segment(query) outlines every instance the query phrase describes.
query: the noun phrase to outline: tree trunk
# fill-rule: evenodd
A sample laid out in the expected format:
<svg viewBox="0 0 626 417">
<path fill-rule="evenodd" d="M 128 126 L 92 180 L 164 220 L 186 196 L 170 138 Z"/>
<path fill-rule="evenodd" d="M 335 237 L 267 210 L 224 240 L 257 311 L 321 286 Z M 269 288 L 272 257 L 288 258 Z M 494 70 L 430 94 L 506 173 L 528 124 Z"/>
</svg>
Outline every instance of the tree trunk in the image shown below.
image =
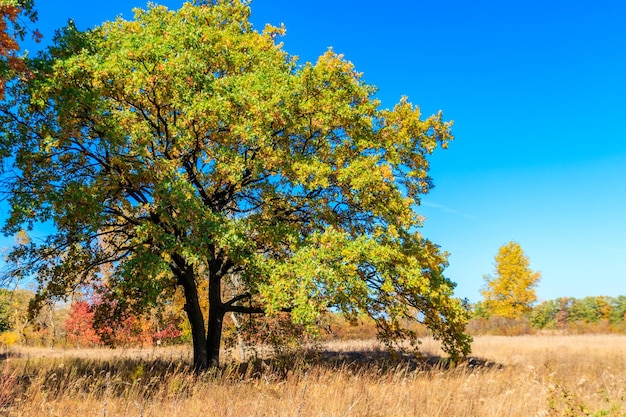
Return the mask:
<svg viewBox="0 0 626 417">
<path fill-rule="evenodd" d="M 186 313 L 191 327 L 193 347 L 193 367 L 196 372 L 200 372 L 209 368 L 209 359 L 205 329 L 205 321 L 199 301 L 198 296 L 197 286 L 195 282 L 195 273 L 192 266 L 185 265 L 184 271 L 182 268 L 177 270 L 179 274 L 179 283 L 183 286 L 185 298 L 185 304 L 184 309 Z"/>
<path fill-rule="evenodd" d="M 183 286 L 185 295 L 185 309 L 191 326 L 194 354 L 193 359 L 194 371 L 200 372 L 219 365 L 223 320 L 227 310 L 221 301 L 221 282 L 223 262 L 216 260 L 210 264 L 209 273 L 208 299 L 209 303 L 208 322 L 208 329 L 205 329 L 205 320 L 200 306 L 198 290 L 195 279 L 195 269 L 186 263 L 182 257 L 175 256 L 176 266 L 173 270 L 179 279 L 179 284 Z"/>
<path fill-rule="evenodd" d="M 185 309 L 191 326 L 193 346 L 193 366 L 195 371 L 197 372 L 205 370 L 209 368 L 209 364 L 207 346 L 205 334 L 205 324 L 201 309 L 198 300 L 197 292 L 194 288 L 188 290 L 185 286 L 185 296 L 186 300 Z"/>
<path fill-rule="evenodd" d="M 221 280 L 219 276 L 213 275 L 209 279 L 209 287 L 208 291 L 209 301 L 208 328 L 207 344 L 208 356 L 208 362 L 211 367 L 215 367 L 219 366 L 221 341 L 223 324 L 225 313 L 222 303 L 221 296 Z"/>
</svg>

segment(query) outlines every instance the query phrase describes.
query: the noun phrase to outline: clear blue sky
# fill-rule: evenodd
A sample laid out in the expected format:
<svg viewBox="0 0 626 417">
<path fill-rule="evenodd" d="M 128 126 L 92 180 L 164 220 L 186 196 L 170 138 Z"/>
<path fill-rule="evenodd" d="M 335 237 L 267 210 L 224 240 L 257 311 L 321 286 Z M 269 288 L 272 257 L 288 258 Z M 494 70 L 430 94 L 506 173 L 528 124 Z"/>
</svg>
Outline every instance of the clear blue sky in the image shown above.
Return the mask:
<svg viewBox="0 0 626 417">
<path fill-rule="evenodd" d="M 252 21 L 260 31 L 265 23 L 286 24 L 285 50 L 304 61 L 313 61 L 330 46 L 353 62 L 368 83 L 376 85 L 384 107 L 391 107 L 405 94 L 428 115 L 442 109 L 446 118 L 454 121 L 455 140 L 448 149 L 433 156 L 431 173 L 437 187 L 423 199 L 421 211 L 427 218 L 423 233 L 450 253 L 447 275 L 458 284 L 456 294 L 477 302 L 484 275 L 493 272 L 493 258 L 501 245 L 511 240 L 519 242 L 531 261 L 531 267 L 543 274 L 537 293 L 541 300 L 563 296 L 612 295 L 626 294 L 626 24 L 626 3 L 622 0 L 566 1 L 562 0 L 408 1 L 319 0 L 311 3 L 288 0 L 252 0 Z M 54 30 L 73 18 L 81 30 L 120 16 L 132 18 L 131 7 L 145 7 L 147 3 L 139 0 L 101 2 L 40 0 L 35 3 L 41 17 L 37 25 L 49 42 Z M 180 8 L 181 1 L 156 1 L 171 8 Z"/>
</svg>

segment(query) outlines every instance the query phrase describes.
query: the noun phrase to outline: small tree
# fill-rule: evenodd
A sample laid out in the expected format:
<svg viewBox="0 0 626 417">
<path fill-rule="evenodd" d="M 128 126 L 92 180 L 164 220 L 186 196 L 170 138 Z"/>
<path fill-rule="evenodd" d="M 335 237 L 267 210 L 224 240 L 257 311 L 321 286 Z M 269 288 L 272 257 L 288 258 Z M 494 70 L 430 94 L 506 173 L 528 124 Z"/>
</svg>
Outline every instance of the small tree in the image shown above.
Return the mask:
<svg viewBox="0 0 626 417">
<path fill-rule="evenodd" d="M 90 305 L 85 301 L 79 301 L 72 304 L 69 315 L 63 325 L 69 343 L 81 347 L 91 347 L 100 344 L 100 338 L 94 327 L 94 313 Z"/>
<path fill-rule="evenodd" d="M 481 292 L 484 298 L 483 308 L 488 315 L 509 318 L 519 318 L 528 316 L 532 309 L 532 305 L 537 299 L 535 289 L 542 275 L 538 272 L 532 271 L 529 267 L 529 260 L 518 243 L 512 241 L 501 247 L 495 258 L 495 276 L 488 275 L 484 276 L 486 283 Z"/>
<path fill-rule="evenodd" d="M 34 295 L 31 291 L 20 289 L 15 289 L 4 293 L 3 294 L 3 303 L 6 303 L 7 308 L 6 312 L 8 313 L 7 319 L 10 329 L 11 330 L 19 335 L 19 343 L 26 343 L 26 336 L 29 331 L 30 321 L 28 315 L 28 304 Z"/>
</svg>

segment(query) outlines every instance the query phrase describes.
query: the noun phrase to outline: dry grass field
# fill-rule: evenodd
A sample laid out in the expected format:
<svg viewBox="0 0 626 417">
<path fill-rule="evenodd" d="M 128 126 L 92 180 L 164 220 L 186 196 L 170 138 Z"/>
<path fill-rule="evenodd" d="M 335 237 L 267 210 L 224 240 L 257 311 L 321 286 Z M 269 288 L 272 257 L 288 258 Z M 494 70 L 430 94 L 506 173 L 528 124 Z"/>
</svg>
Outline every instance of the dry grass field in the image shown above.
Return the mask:
<svg viewBox="0 0 626 417">
<path fill-rule="evenodd" d="M 181 348 L 167 348 L 136 350 L 57 350 L 20 348 L 3 354 L 0 375 L 0 416 L 168 416 L 230 416 L 234 417 L 253 416 L 626 416 L 626 335 L 582 335 L 574 336 L 535 335 L 511 337 L 482 336 L 475 339 L 471 362 L 455 367 L 435 359 L 440 354 L 437 343 L 426 339 L 421 347 L 426 357 L 419 361 L 408 361 L 398 357 L 390 357 L 374 342 L 329 342 L 317 354 L 307 358 L 293 355 L 242 365 L 229 365 L 217 372 L 197 376 L 188 372 L 189 351 Z"/>
</svg>

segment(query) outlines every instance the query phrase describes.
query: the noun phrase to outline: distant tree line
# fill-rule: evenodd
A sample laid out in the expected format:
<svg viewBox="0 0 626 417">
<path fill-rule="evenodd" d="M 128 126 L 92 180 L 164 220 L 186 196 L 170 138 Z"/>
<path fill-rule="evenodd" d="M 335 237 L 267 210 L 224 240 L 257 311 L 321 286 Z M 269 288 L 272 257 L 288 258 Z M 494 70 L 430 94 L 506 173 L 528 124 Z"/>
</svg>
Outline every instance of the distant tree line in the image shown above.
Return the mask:
<svg viewBox="0 0 626 417">
<path fill-rule="evenodd" d="M 529 317 L 530 322 L 533 327 L 539 329 L 564 329 L 574 325 L 600 323 L 605 322 L 613 326 L 618 326 L 624 329 L 624 324 L 626 313 L 626 296 L 621 295 L 617 297 L 601 296 L 591 296 L 580 299 L 564 297 L 553 300 L 543 301 L 534 307 Z"/>
<path fill-rule="evenodd" d="M 602 296 L 590 296 L 579 299 L 570 297 L 563 297 L 552 300 L 543 301 L 535 305 L 527 314 L 513 318 L 490 314 L 482 301 L 475 304 L 471 307 L 473 317 L 468 324 L 468 332 L 475 335 L 480 334 L 515 335 L 528 334 L 543 330 L 570 333 L 626 333 L 626 296 L 622 295 L 616 297 Z"/>
<path fill-rule="evenodd" d="M 110 318 L 103 314 L 108 308 L 96 297 L 77 297 L 73 302 L 49 306 L 31 318 L 28 306 L 35 293 L 21 289 L 0 289 L 0 346 L 20 345 L 43 346 L 60 346 L 69 348 L 154 346 L 187 343 L 190 339 L 190 328 L 176 305 L 162 306 L 140 316 L 128 313 L 123 317 Z M 473 316 L 467 329 L 470 334 L 490 334 L 509 335 L 530 334 L 540 330 L 570 333 L 626 333 L 626 295 L 614 296 L 589 296 L 581 299 L 566 297 L 540 302 L 523 316 L 514 318 L 488 314 L 482 302 L 466 306 Z M 239 319 L 229 318 L 225 324 L 225 339 L 227 347 L 234 347 L 243 340 L 249 347 L 260 344 L 283 348 L 305 336 L 302 326 L 294 326 L 287 318 L 279 317 L 271 321 L 240 315 Z M 376 337 L 375 324 L 365 319 L 359 320 L 359 326 L 353 327 L 338 314 L 329 314 L 320 325 L 320 337 L 324 339 L 364 339 Z M 428 334 L 427 329 L 417 329 L 421 337 Z"/>
</svg>

